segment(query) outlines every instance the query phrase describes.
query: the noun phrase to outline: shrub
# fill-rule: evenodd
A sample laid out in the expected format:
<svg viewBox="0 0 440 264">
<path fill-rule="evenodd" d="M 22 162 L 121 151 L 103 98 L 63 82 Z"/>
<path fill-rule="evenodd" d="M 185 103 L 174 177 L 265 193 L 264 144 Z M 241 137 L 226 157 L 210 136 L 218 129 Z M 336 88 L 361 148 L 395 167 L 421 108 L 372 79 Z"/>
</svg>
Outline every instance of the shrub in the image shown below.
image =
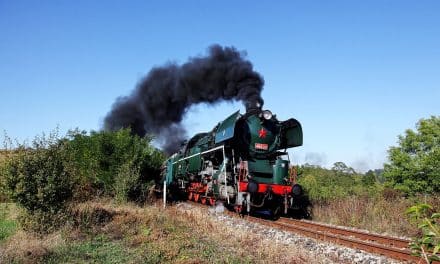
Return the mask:
<svg viewBox="0 0 440 264">
<path fill-rule="evenodd" d="M 32 143 L 32 147 L 26 147 L 22 145 L 17 148 L 14 155 L 9 158 L 2 172 L 4 179 L 6 188 L 10 199 L 15 202 L 26 210 L 20 219 L 23 227 L 38 231 L 43 231 L 60 224 L 65 220 L 60 220 L 62 212 L 66 203 L 71 199 L 73 182 L 70 171 L 67 169 L 68 157 L 65 150 L 66 146 L 65 142 L 59 139 L 56 134 L 52 134 L 47 137 L 43 136 L 35 138 Z"/>
<path fill-rule="evenodd" d="M 15 156 L 16 153 L 17 152 L 11 149 L 12 145 L 12 140 L 10 139 L 6 133 L 4 133 L 3 138 L 3 149 L 0 149 L 0 203 L 5 202 L 10 202 L 7 192 L 6 180 L 7 166 L 8 162 L 11 158 Z"/>
<path fill-rule="evenodd" d="M 1 161 L 0 164 L 0 203 L 7 202 L 8 202 L 7 191 L 6 185 L 6 181 L 5 177 L 7 168 L 6 167 L 6 161 Z"/>
<path fill-rule="evenodd" d="M 69 139 L 68 150 L 70 157 L 72 170 L 76 180 L 78 183 L 75 187 L 75 198 L 81 200 L 86 200 L 92 197 L 102 195 L 116 197 L 120 200 L 128 200 L 141 202 L 146 200 L 148 185 L 151 181 L 157 180 L 160 173 L 160 167 L 166 157 L 160 151 L 151 146 L 152 137 L 146 137 L 142 138 L 136 135 L 132 135 L 130 129 L 123 129 L 115 132 L 99 131 L 101 132 L 91 132 L 89 136 L 83 131 L 71 131 L 68 136 Z"/>
<path fill-rule="evenodd" d="M 414 239 L 410 246 L 413 251 L 415 255 L 421 256 L 425 259 L 427 263 L 431 263 L 433 261 L 440 261 L 440 255 L 438 254 L 440 251 L 440 213 L 432 213 L 433 206 L 426 204 L 419 204 L 409 208 L 406 212 L 409 216 L 412 221 L 418 225 L 422 232 L 421 236 Z"/>
<path fill-rule="evenodd" d="M 45 142 L 44 145 L 38 145 L 33 149 L 23 149 L 14 157 L 9 162 L 6 169 L 6 184 L 12 200 L 31 212 L 37 210 L 54 213 L 58 211 L 64 206 L 65 202 L 71 198 L 72 194 L 72 187 L 73 183 L 70 173 L 66 168 L 65 164 L 68 160 L 64 151 L 65 145 L 63 142 Z"/>
<path fill-rule="evenodd" d="M 11 199 L 26 210 L 20 219 L 23 227 L 40 232 L 50 231 L 66 221 L 66 204 L 72 200 L 76 201 L 92 199 L 98 196 L 116 197 L 120 201 L 133 201 L 142 202 L 146 200 L 148 192 L 148 188 L 160 174 L 160 167 L 164 159 L 164 155 L 150 144 L 152 139 L 148 137 L 142 138 L 131 134 L 130 130 L 125 129 L 115 132 L 91 132 L 89 136 L 85 131 L 70 131 L 66 137 L 60 139 L 55 132 L 48 137 L 44 136 L 34 138 L 31 146 L 19 145 L 14 151 L 14 155 L 9 156 L 4 166 L 0 168 L 0 188 L 4 186 Z"/>
</svg>

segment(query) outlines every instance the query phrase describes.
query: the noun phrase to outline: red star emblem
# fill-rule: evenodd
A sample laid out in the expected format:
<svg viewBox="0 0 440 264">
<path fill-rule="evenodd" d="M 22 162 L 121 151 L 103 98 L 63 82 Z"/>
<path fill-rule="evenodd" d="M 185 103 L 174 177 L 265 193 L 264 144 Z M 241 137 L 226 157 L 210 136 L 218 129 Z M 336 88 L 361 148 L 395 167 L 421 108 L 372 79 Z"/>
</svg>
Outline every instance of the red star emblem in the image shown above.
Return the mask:
<svg viewBox="0 0 440 264">
<path fill-rule="evenodd" d="M 265 138 L 267 134 L 267 132 L 268 131 L 264 130 L 264 128 L 261 128 L 258 133 L 259 133 L 259 137 L 261 138 Z"/>
</svg>

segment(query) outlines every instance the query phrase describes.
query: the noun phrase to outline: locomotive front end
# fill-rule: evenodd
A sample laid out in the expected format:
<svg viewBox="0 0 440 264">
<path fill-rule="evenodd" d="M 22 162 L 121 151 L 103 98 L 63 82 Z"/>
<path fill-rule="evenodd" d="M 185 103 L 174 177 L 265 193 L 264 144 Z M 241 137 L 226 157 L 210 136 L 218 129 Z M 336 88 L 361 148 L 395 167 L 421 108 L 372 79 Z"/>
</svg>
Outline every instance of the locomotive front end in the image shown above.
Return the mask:
<svg viewBox="0 0 440 264">
<path fill-rule="evenodd" d="M 281 151 L 294 146 L 302 145 L 302 130 L 300 124 L 295 119 L 290 119 L 284 122 L 279 122 L 274 114 L 269 110 L 253 109 L 241 117 L 237 124 L 236 143 L 239 149 L 244 151 L 240 155 L 246 159 L 240 161 L 239 170 L 239 184 L 238 203 L 237 210 L 244 212 L 253 212 L 267 215 L 290 214 L 296 215 L 300 217 L 308 216 L 307 203 L 301 186 L 296 183 L 296 178 L 293 174 L 293 170 L 290 170 L 290 163 L 287 152 Z"/>
</svg>

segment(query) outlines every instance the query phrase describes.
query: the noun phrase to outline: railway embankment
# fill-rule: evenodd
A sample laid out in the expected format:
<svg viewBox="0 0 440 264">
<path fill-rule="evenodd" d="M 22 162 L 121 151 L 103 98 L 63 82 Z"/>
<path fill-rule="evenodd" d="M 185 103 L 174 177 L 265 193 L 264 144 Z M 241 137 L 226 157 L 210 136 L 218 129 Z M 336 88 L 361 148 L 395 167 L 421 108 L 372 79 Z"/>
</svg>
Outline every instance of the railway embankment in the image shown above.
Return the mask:
<svg viewBox="0 0 440 264">
<path fill-rule="evenodd" d="M 219 218 L 198 209 L 187 213 L 182 206 L 172 206 L 164 209 L 159 205 L 140 206 L 126 203 L 115 203 L 112 199 L 73 204 L 69 208 L 69 217 L 64 226 L 58 230 L 44 235 L 26 231 L 18 227 L 0 242 L 0 263 L 158 263 L 328 263 L 335 262 L 321 254 L 312 254 L 307 250 L 288 243 L 275 243 L 270 239 L 263 239 L 262 235 L 246 228 L 235 228 Z M 8 219 L 12 221 L 16 221 L 18 207 L 9 206 Z"/>
</svg>

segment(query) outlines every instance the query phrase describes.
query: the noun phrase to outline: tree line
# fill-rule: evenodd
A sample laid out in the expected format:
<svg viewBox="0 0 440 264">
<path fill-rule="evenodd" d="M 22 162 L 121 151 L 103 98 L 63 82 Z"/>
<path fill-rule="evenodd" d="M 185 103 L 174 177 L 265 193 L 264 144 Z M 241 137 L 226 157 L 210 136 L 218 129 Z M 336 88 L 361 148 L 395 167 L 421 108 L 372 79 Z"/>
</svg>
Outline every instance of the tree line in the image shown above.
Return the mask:
<svg viewBox="0 0 440 264">
<path fill-rule="evenodd" d="M 412 196 L 421 194 L 426 195 L 440 194 L 440 117 L 433 116 L 427 119 L 421 119 L 416 126 L 416 130 L 407 129 L 403 135 L 398 136 L 398 146 L 393 146 L 388 149 L 388 163 L 384 164 L 384 169 L 370 170 L 364 174 L 356 172 L 354 169 L 341 162 L 335 162 L 330 170 L 322 167 L 308 164 L 301 165 L 298 169 L 299 179 L 299 183 L 303 185 L 308 192 L 311 199 L 318 202 L 325 202 L 333 199 L 344 198 L 353 195 L 367 195 L 371 196 L 385 192 L 394 195 Z"/>
</svg>

